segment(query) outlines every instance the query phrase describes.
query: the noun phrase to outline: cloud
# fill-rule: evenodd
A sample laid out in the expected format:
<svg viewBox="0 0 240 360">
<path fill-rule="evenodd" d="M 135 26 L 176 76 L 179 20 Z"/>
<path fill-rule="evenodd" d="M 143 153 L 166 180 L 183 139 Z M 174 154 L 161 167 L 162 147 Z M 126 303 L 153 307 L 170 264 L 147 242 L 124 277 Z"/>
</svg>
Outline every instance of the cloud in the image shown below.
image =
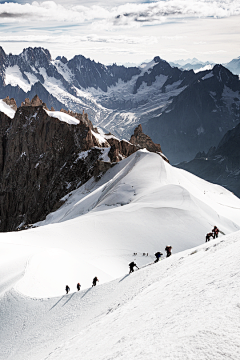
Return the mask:
<svg viewBox="0 0 240 360">
<path fill-rule="evenodd" d="M 2 12 L 4 13 L 0 13 L 0 18 L 16 18 L 28 16 L 25 14 L 18 14 L 14 13 Z"/>
<path fill-rule="evenodd" d="M 119 24 L 126 25 L 132 22 L 147 23 L 161 23 L 167 20 L 166 19 L 193 17 L 205 17 L 222 18 L 240 14 L 240 5 L 239 0 L 221 0 L 217 1 L 205 0 L 170 0 L 168 1 L 160 1 L 148 4 L 129 4 L 119 7 L 117 16 L 115 18 L 115 24 Z"/>
<path fill-rule="evenodd" d="M 86 43 L 95 43 L 116 44 L 136 45 L 141 44 L 156 44 L 158 41 L 156 37 L 152 36 L 145 36 L 137 37 L 120 35 L 118 36 L 102 36 L 95 34 L 90 34 L 85 36 L 70 34 L 72 35 L 63 35 L 55 34 L 49 35 L 45 35 L 41 34 L 33 35 L 29 34 L 25 35 L 9 35 L 0 36 L 0 42 L 27 42 L 32 43 L 36 42 L 36 43 L 40 42 L 51 43 L 55 44 L 56 43 L 66 43 L 71 44 L 83 42 Z"/>
<path fill-rule="evenodd" d="M 162 0 L 148 3 L 128 3 L 118 6 L 110 8 L 105 6 L 94 5 L 88 6 L 67 4 L 67 5 L 59 4 L 53 1 L 35 2 L 22 4 L 18 3 L 0 3 L 0 17 L 6 22 L 14 20 L 19 21 L 25 21 L 26 17 L 30 21 L 43 21 L 64 22 L 73 22 L 77 24 L 92 23 L 115 26 L 139 26 L 153 24 L 160 24 L 165 22 L 166 20 L 190 17 L 220 18 L 240 15 L 240 4 L 239 0 L 181 0 L 170 0 L 166 1 Z"/>
<path fill-rule="evenodd" d="M 185 39 L 188 37 L 184 35 L 185 36 L 181 35 L 175 35 L 173 36 L 161 36 L 162 39 L 171 40 L 176 40 Z"/>
<path fill-rule="evenodd" d="M 196 52 L 199 54 L 203 55 L 207 55 L 222 54 L 228 52 L 224 50 L 208 50 L 210 51 L 206 51 Z"/>
</svg>

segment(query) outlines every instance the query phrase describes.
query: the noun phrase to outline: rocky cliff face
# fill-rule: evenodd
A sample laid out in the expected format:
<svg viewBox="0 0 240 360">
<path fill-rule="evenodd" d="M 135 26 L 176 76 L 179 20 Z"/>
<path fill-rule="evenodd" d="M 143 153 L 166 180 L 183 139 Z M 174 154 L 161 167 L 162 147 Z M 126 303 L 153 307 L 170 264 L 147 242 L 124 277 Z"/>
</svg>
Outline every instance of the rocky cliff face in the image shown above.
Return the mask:
<svg viewBox="0 0 240 360">
<path fill-rule="evenodd" d="M 81 114 L 63 110 L 54 117 L 56 112 L 47 110 L 46 106 L 36 95 L 32 100 L 26 99 L 17 110 L 13 119 L 0 112 L 0 221 L 0 231 L 11 231 L 44 219 L 46 215 L 58 208 L 62 203 L 61 198 L 84 183 L 93 176 L 98 177 L 114 163 L 130 155 L 140 148 L 149 146 L 150 140 L 137 146 L 128 142 L 122 144 L 121 141 L 111 136 L 101 136 L 93 126 L 86 113 Z M 101 160 L 103 148 L 109 148 L 109 163 Z M 15 106 L 14 99 L 6 98 L 4 102 L 13 107 Z M 60 120 L 62 114 L 72 121 L 68 123 Z M 159 145 L 155 149 L 159 151 Z"/>
</svg>

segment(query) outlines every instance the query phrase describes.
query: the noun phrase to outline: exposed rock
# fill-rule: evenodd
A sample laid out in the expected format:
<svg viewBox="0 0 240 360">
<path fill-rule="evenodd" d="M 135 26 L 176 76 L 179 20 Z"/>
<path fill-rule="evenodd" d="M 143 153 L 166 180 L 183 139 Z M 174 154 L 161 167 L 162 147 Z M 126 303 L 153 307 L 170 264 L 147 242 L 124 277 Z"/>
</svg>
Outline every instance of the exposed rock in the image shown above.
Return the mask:
<svg viewBox="0 0 240 360">
<path fill-rule="evenodd" d="M 8 105 L 11 106 L 12 109 L 16 111 L 17 109 L 17 105 L 15 99 L 13 98 L 10 99 L 8 95 L 5 99 L 2 100 Z"/>
<path fill-rule="evenodd" d="M 93 175 L 97 181 L 101 176 L 103 174 L 113 166 L 115 164 L 109 163 L 111 162 L 106 162 L 99 160 L 98 160 L 95 165 L 93 173 Z"/>
<path fill-rule="evenodd" d="M 56 205 L 62 197 L 89 179 L 93 174 L 94 168 L 101 152 L 92 133 L 93 127 L 86 114 L 77 117 L 81 120 L 78 125 L 70 125 L 55 118 L 49 117 L 42 105 L 36 106 L 38 99 L 34 99 L 31 106 L 18 107 L 13 121 L 0 112 L 1 135 L 0 140 L 0 165 L 1 169 L 0 200 L 0 231 L 8 231 L 15 230 L 22 224 L 30 224 L 44 219 L 48 213 L 56 209 Z M 84 157 L 78 155 L 84 151 L 88 151 Z"/>
<path fill-rule="evenodd" d="M 39 95 L 35 95 L 31 101 L 28 99 L 30 98 L 26 98 L 24 102 L 21 103 L 21 107 L 26 106 L 36 107 L 41 106 L 45 109 L 48 110 L 48 109 L 45 103 L 43 102 L 42 101 L 38 96 Z"/>
<path fill-rule="evenodd" d="M 61 110 L 79 120 L 79 124 L 71 125 L 54 117 L 50 117 L 44 107 L 44 103 L 36 96 L 30 101 L 27 97 L 23 106 L 18 108 L 13 119 L 0 112 L 0 231 L 9 231 L 26 228 L 31 224 L 43 220 L 50 212 L 54 211 L 63 204 L 62 198 L 67 194 L 87 181 L 94 175 L 96 180 L 113 165 L 141 148 L 145 148 L 158 153 L 162 156 L 160 146 L 153 143 L 149 137 L 143 134 L 140 125 L 135 131 L 133 136 L 134 144 L 124 140 L 120 140 L 111 135 L 101 135 L 93 126 L 86 113 L 80 114 L 71 111 Z M 109 147 L 108 156 L 112 162 L 103 162 L 102 157 L 103 148 Z M 4 99 L 8 102 L 15 102 L 11 99 Z"/>
<path fill-rule="evenodd" d="M 148 151 L 153 152 L 162 152 L 159 144 L 155 144 L 149 136 L 143 133 L 142 126 L 140 123 L 137 128 L 134 131 L 134 135 L 132 135 L 130 139 L 130 143 L 134 144 L 140 148 L 146 148 Z"/>
<path fill-rule="evenodd" d="M 160 145 L 153 142 L 150 137 L 142 132 L 142 128 L 141 124 L 135 128 L 134 133 L 131 138 L 129 142 L 125 140 L 120 140 L 116 139 L 113 135 L 112 137 L 108 136 L 108 141 L 111 146 L 111 148 L 108 155 L 112 162 L 118 162 L 136 152 L 137 150 L 146 148 L 148 151 L 158 153 L 165 161 L 169 162 L 166 156 L 162 153 Z"/>
<path fill-rule="evenodd" d="M 127 141 L 123 140 L 120 141 L 115 138 L 112 138 L 108 139 L 108 141 L 111 146 L 111 148 L 108 154 L 109 157 L 112 162 L 118 162 L 125 158 L 129 156 L 138 150 L 140 149 L 136 147 L 136 146 Z"/>
</svg>

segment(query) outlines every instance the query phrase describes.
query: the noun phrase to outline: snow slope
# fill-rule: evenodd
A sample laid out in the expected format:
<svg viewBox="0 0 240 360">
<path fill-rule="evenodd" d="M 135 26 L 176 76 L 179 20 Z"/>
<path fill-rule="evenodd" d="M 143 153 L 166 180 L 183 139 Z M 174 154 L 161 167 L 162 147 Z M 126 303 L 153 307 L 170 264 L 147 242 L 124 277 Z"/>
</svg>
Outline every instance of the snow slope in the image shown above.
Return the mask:
<svg viewBox="0 0 240 360">
<path fill-rule="evenodd" d="M 81 358 L 85 360 L 134 359 L 142 360 L 151 359 L 192 359 L 215 360 L 239 358 L 239 294 L 240 276 L 239 267 L 240 245 L 240 200 L 224 188 L 209 183 L 168 164 L 157 154 L 141 150 L 114 166 L 97 183 L 92 179 L 77 190 L 69 194 L 64 205 L 35 228 L 23 231 L 0 234 L 0 360 L 72 360 Z M 154 252 L 163 251 L 167 244 L 173 245 L 173 256 L 147 267 L 154 259 Z M 219 239 L 204 243 L 206 234 L 215 224 L 222 230 Z M 142 269 L 128 276 L 128 263 L 134 260 Z M 95 289 L 90 286 L 94 276 L 98 276 L 99 282 Z M 70 294 L 64 296 L 66 283 L 71 287 Z M 75 292 L 77 281 L 82 284 L 81 292 Z"/>
<path fill-rule="evenodd" d="M 1 344 L 0 351 L 0 360 L 76 360 L 80 358 L 86 360 L 132 359 L 145 360 L 165 359 L 172 360 L 181 359 L 215 360 L 238 359 L 240 355 L 239 340 L 239 313 L 240 305 L 239 296 L 240 276 L 239 267 L 240 245 L 240 231 L 175 255 L 158 263 L 141 269 L 129 276 L 126 271 L 120 278 L 106 284 L 54 298 L 32 299 L 24 296 L 13 290 L 0 297 L 1 314 L 0 331 Z"/>
<path fill-rule="evenodd" d="M 124 274 L 134 252 L 138 252 L 137 263 L 141 266 L 153 259 L 156 251 L 163 251 L 168 243 L 172 245 L 174 253 L 188 249 L 201 244 L 205 241 L 205 235 L 216 224 L 225 235 L 240 229 L 240 200 L 222 187 L 208 183 L 182 170 L 174 168 L 163 160 L 159 155 L 141 150 L 114 166 L 97 183 L 92 179 L 65 198 L 66 202 L 61 208 L 47 217 L 45 221 L 37 224 L 39 227 L 25 231 L 0 234 L 0 248 L 9 246 L 9 251 L 0 255 L 8 267 L 14 267 L 16 259 L 12 255 L 20 246 L 26 261 L 21 263 L 21 273 L 26 269 L 23 277 L 11 285 L 18 291 L 26 295 L 38 298 L 61 295 L 67 283 L 73 290 L 79 280 L 83 289 L 88 287 L 94 276 L 98 276 L 101 283 L 112 280 Z M 148 257 L 141 254 L 149 253 Z M 29 256 L 29 246 L 32 252 Z"/>
</svg>

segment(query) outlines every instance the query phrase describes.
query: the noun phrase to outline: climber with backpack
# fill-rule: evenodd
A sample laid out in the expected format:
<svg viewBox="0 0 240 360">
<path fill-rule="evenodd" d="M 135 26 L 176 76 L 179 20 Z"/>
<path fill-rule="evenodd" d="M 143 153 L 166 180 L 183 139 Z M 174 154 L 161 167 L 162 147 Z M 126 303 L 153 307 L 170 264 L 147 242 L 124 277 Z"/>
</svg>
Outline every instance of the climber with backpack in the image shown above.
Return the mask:
<svg viewBox="0 0 240 360">
<path fill-rule="evenodd" d="M 218 230 L 217 226 L 214 226 L 213 230 L 212 231 L 213 235 L 213 239 L 218 238 L 219 228 Z"/>
<path fill-rule="evenodd" d="M 66 289 L 66 293 L 67 295 L 70 290 L 70 287 L 67 285 L 66 284 L 65 291 Z"/>
<path fill-rule="evenodd" d="M 132 261 L 129 265 L 130 270 L 129 273 L 129 274 L 133 272 L 134 272 L 134 267 L 137 267 L 139 269 L 137 265 L 133 262 Z"/>
<path fill-rule="evenodd" d="M 77 283 L 77 289 L 79 292 L 81 287 L 80 283 Z"/>
<path fill-rule="evenodd" d="M 157 263 L 160 259 L 163 254 L 160 252 L 156 252 L 155 254 L 156 260 L 153 262 Z"/>
</svg>

